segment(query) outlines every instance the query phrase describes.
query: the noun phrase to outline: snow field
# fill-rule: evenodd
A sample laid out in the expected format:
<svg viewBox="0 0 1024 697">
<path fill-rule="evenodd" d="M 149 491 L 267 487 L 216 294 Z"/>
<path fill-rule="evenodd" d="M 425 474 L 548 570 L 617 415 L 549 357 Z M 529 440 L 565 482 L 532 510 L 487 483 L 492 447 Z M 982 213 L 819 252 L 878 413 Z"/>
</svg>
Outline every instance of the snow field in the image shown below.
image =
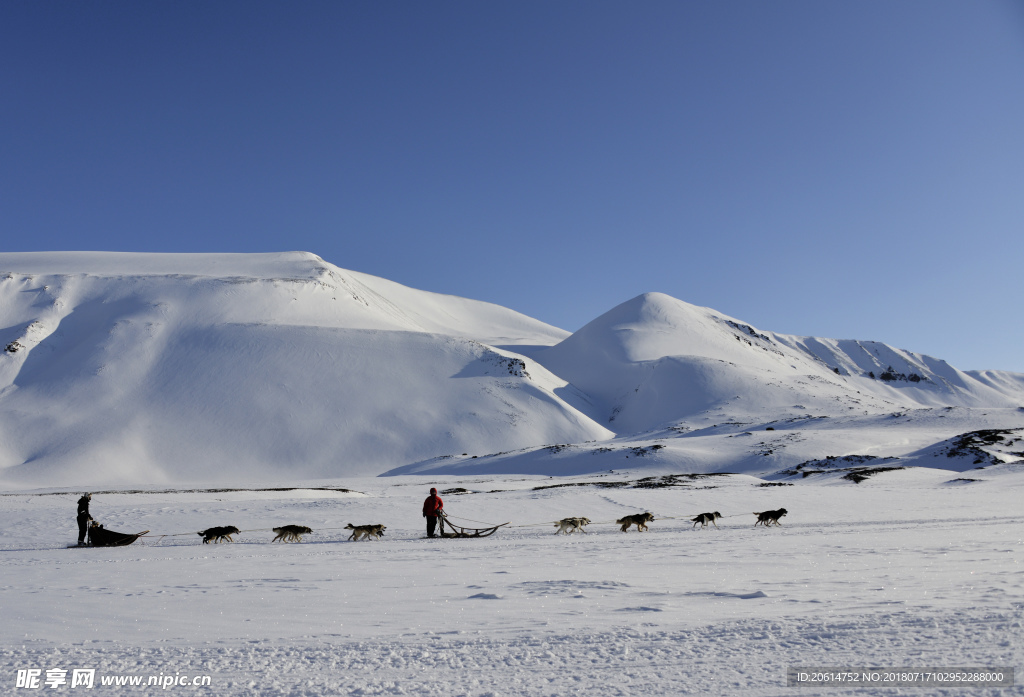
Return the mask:
<svg viewBox="0 0 1024 697">
<path fill-rule="evenodd" d="M 1020 649 L 982 643 L 1020 633 L 1021 612 L 1000 614 L 963 610 L 930 617 L 903 611 L 873 613 L 840 619 L 744 620 L 689 629 L 664 630 L 623 628 L 610 632 L 582 632 L 497 639 L 438 634 L 382 640 L 345 641 L 330 637 L 302 638 L 285 645 L 270 640 L 214 641 L 197 645 L 161 644 L 139 647 L 118 642 L 78 644 L 60 647 L 0 649 L 0 664 L 95 667 L 98 674 L 156 675 L 177 673 L 215 676 L 211 688 L 178 688 L 187 694 L 264 695 L 287 697 L 326 695 L 419 695 L 433 697 L 545 697 L 559 695 L 746 695 L 818 697 L 824 695 L 916 694 L 995 697 L 1022 693 L 1019 688 L 785 688 L 786 668 L 828 661 L 830 665 L 889 665 L 895 660 L 949 665 L 950 656 L 972 665 L 1020 664 Z M 108 694 L 130 693 L 130 688 L 109 688 Z"/>
<path fill-rule="evenodd" d="M 690 486 L 654 489 L 600 488 L 596 483 L 639 479 L 641 471 L 572 479 L 540 477 L 384 478 L 307 483 L 345 487 L 354 491 L 95 493 L 92 514 L 113 530 L 176 533 L 229 524 L 245 530 L 234 544 L 202 545 L 194 533 L 112 549 L 62 549 L 74 539 L 74 494 L 40 495 L 20 492 L 0 497 L 0 694 L 11 689 L 17 668 L 92 667 L 109 674 L 211 674 L 217 695 L 749 695 L 897 694 L 895 689 L 785 688 L 787 666 L 1022 666 L 1024 514 L 1018 506 L 1024 474 L 993 469 L 985 481 L 956 484 L 957 474 L 929 468 L 881 473 L 858 485 L 838 478 L 767 487 L 757 478 L 740 475 L 696 479 Z M 481 492 L 443 496 L 452 517 L 515 525 L 479 540 L 424 540 L 419 507 L 430 485 Z M 305 524 L 317 531 L 303 544 L 270 544 L 270 526 Z M 607 521 L 647 509 L 656 514 L 649 533 L 623 533 Z M 381 542 L 347 543 L 346 524 L 383 523 L 389 528 Z M 552 520 L 582 514 L 594 520 L 587 534 L 555 535 Z M 779 528 L 754 528 L 752 510 L 789 509 Z M 693 530 L 687 515 L 720 510 L 719 529 Z M 1019 687 L 999 690 L 927 689 L 926 694 L 1024 694 Z"/>
</svg>

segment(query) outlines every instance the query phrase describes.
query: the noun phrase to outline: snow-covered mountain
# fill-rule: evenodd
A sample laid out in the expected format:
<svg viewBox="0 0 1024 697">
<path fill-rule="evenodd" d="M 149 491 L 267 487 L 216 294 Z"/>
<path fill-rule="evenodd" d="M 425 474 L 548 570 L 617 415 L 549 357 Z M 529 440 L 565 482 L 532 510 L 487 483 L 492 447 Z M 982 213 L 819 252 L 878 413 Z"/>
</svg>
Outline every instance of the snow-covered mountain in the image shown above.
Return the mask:
<svg viewBox="0 0 1024 697">
<path fill-rule="evenodd" d="M 592 397 L 591 417 L 619 433 L 646 431 L 713 410 L 722 410 L 739 419 L 769 419 L 790 410 L 835 415 L 861 411 L 887 412 L 897 408 L 946 407 L 1013 407 L 1024 403 L 1024 375 L 1008 373 L 964 373 L 938 359 L 897 349 L 881 343 L 791 336 L 761 330 L 708 308 L 694 306 L 661 293 L 648 293 L 617 306 L 553 347 L 533 354 L 538 361 Z"/>
<path fill-rule="evenodd" d="M 613 309 L 572 334 L 493 304 L 414 290 L 380 278 L 340 269 L 309 253 L 255 254 L 75 253 L 0 254 L 0 434 L 0 479 L 13 485 L 139 484 L 374 475 L 388 472 L 525 471 L 559 475 L 638 465 L 672 471 L 778 471 L 809 459 L 868 452 L 901 457 L 970 431 L 1024 427 L 1024 375 L 1002 372 L 964 373 L 940 360 L 874 343 L 779 335 L 658 293 L 642 295 Z M 893 412 L 915 412 L 917 429 L 893 428 Z M 756 427 L 776 432 L 754 440 L 739 434 Z M 805 436 L 812 421 L 821 438 Z"/>
<path fill-rule="evenodd" d="M 413 290 L 369 275 L 343 271 L 307 253 L 260 255 L 8 254 L 0 256 L 0 362 L 0 463 L 3 479 L 28 482 L 154 482 L 184 480 L 229 480 L 240 476 L 339 476 L 380 471 L 411 461 L 454 452 L 502 450 L 556 441 L 601 439 L 612 435 L 564 402 L 554 391 L 566 384 L 537 365 L 524 370 L 518 355 L 492 346 L 553 343 L 567 333 L 496 305 Z"/>
</svg>

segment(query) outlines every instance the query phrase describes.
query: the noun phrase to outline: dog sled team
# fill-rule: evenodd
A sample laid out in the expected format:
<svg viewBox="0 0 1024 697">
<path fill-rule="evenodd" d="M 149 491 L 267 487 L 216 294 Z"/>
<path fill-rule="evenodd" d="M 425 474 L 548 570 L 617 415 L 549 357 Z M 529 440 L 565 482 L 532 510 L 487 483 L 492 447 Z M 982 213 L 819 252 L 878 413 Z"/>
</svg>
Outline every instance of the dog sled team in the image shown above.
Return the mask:
<svg viewBox="0 0 1024 697">
<path fill-rule="evenodd" d="M 287 525 L 271 529 L 276 535 L 271 542 L 301 542 L 303 535 L 312 534 L 313 530 L 309 527 L 297 525 Z M 233 542 L 232 536 L 241 532 L 237 527 L 231 526 L 213 527 L 197 533 L 201 537 L 204 544 L 210 543 Z M 380 539 L 387 527 L 379 524 L 355 526 L 348 524 L 345 529 L 353 530 L 352 534 L 348 539 L 357 541 L 361 539 Z"/>
<path fill-rule="evenodd" d="M 132 543 L 150 531 L 131 534 L 119 533 L 107 530 L 92 517 L 89 510 L 92 494 L 86 493 L 77 501 L 78 509 L 76 518 L 79 529 L 79 538 L 76 547 L 95 546 L 124 546 Z M 233 542 L 233 536 L 242 533 L 240 529 L 234 526 L 214 526 L 198 532 L 203 544 Z M 276 535 L 271 542 L 301 542 L 304 535 L 312 534 L 313 530 L 307 526 L 297 525 L 285 525 L 271 529 Z M 348 540 L 373 539 L 379 540 L 383 536 L 386 526 L 379 524 L 355 526 L 349 523 L 345 528 L 353 531 Z"/>
<path fill-rule="evenodd" d="M 106 530 L 92 518 L 89 512 L 91 494 L 85 493 L 78 501 L 77 521 L 79 529 L 78 546 L 88 546 L 113 546 L 130 544 L 149 531 L 133 534 L 116 533 Z M 440 522 L 442 536 L 477 537 L 486 535 L 449 534 L 443 532 L 446 516 L 442 501 L 436 488 L 430 488 L 430 494 L 423 503 L 422 514 L 426 521 L 427 538 L 437 537 L 437 527 Z M 387 527 L 381 524 L 355 525 L 350 523 L 343 528 L 352 531 L 348 541 L 380 540 Z M 240 530 L 234 526 L 215 526 L 197 533 L 202 539 L 203 544 L 227 542 L 233 542 L 233 535 L 240 534 Z M 314 533 L 311 528 L 297 524 L 271 528 L 276 535 L 271 542 L 302 542 L 302 536 Z M 589 518 L 580 516 L 564 518 L 554 523 L 555 534 L 569 535 L 578 532 L 586 533 L 586 526 L 592 522 Z M 648 512 L 625 516 L 615 521 L 623 533 L 635 526 L 638 532 L 648 531 L 648 523 L 655 521 L 654 515 Z M 788 514 L 785 508 L 752 513 L 756 518 L 754 526 L 781 526 L 780 519 Z M 703 530 L 710 524 L 718 529 L 717 521 L 723 515 L 716 511 L 698 515 L 690 520 L 694 530 L 699 524 Z"/>
</svg>

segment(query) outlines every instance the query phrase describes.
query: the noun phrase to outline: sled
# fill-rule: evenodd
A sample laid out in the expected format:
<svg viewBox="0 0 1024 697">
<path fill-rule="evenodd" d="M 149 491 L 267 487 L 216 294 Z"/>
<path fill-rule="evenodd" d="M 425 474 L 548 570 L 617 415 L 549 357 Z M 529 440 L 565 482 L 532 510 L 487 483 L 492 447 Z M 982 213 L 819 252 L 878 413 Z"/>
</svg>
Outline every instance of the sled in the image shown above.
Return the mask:
<svg viewBox="0 0 1024 697">
<path fill-rule="evenodd" d="M 483 528 L 470 528 L 454 525 L 445 515 L 441 515 L 439 520 L 440 528 L 440 536 L 444 538 L 479 538 L 486 537 L 491 535 L 500 528 L 511 523 L 507 522 L 496 526 Z M 446 532 L 444 527 L 447 525 L 450 531 Z"/>
<path fill-rule="evenodd" d="M 88 536 L 90 546 L 97 547 L 120 546 L 126 546 L 132 544 L 140 537 L 148 533 L 148 530 L 139 533 L 131 534 L 121 533 L 108 530 L 100 526 L 94 526 L 89 529 Z"/>
</svg>

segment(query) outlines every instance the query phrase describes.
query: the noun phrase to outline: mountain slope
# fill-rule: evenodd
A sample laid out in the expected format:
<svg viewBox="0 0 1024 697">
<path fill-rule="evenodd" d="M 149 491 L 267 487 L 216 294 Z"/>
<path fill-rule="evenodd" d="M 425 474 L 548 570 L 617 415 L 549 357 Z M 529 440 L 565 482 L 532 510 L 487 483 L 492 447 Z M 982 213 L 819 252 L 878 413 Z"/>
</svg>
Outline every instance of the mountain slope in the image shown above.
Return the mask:
<svg viewBox="0 0 1024 697">
<path fill-rule="evenodd" d="M 940 360 L 892 348 L 879 343 L 797 337 L 762 331 L 710 309 L 694 306 L 660 293 L 648 293 L 617 306 L 553 347 L 531 354 L 540 362 L 593 398 L 589 416 L 620 434 L 648 431 L 716 410 L 736 418 L 769 420 L 784 414 L 810 413 L 840 415 L 852 412 L 881 413 L 898 408 L 942 406 L 1009 407 L 1024 403 L 1024 376 L 993 371 L 977 376 L 959 371 Z"/>
<path fill-rule="evenodd" d="M 897 466 L 921 466 L 962 471 L 992 460 L 971 450 L 966 456 L 948 456 L 962 451 L 951 447 L 980 430 L 1007 432 L 1024 427 L 1024 375 L 997 371 L 964 373 L 937 359 L 872 342 L 797 337 L 759 330 L 708 308 L 697 307 L 662 294 L 648 293 L 617 306 L 553 347 L 529 353 L 588 397 L 575 403 L 595 421 L 615 431 L 619 437 L 597 443 L 568 443 L 467 459 L 428 460 L 396 468 L 387 474 L 552 474 L 567 475 L 635 469 L 667 473 L 740 472 L 765 476 L 819 460 L 865 461 L 898 458 Z M 997 455 L 1001 463 L 1024 458 L 1019 445 Z"/>
<path fill-rule="evenodd" d="M 0 477 L 16 482 L 141 483 L 199 479 L 222 480 L 255 475 L 334 476 L 375 473 L 401 463 L 448 453 L 501 450 L 564 440 L 593 440 L 611 435 L 553 394 L 567 385 L 531 361 L 482 343 L 531 344 L 555 341 L 566 333 L 498 306 L 412 290 L 384 280 L 340 270 L 306 253 L 275 255 L 135 255 L 76 254 L 0 255 L 0 340 L 7 349 L 0 356 Z"/>
<path fill-rule="evenodd" d="M 34 294 L 29 304 L 45 317 L 61 317 L 92 297 L 107 303 L 122 297 L 136 298 L 139 303 L 169 307 L 187 305 L 187 312 L 201 322 L 261 322 L 271 324 L 300 324 L 366 329 L 388 329 L 446 334 L 497 345 L 550 344 L 565 338 L 569 333 L 495 304 L 408 288 L 392 281 L 339 268 L 307 252 L 264 254 L 157 254 L 90 252 L 0 254 L 0 278 L 6 306 L 1 309 L 5 338 L 13 323 L 33 314 L 23 310 L 26 302 L 17 300 L 17 292 Z"/>
</svg>

